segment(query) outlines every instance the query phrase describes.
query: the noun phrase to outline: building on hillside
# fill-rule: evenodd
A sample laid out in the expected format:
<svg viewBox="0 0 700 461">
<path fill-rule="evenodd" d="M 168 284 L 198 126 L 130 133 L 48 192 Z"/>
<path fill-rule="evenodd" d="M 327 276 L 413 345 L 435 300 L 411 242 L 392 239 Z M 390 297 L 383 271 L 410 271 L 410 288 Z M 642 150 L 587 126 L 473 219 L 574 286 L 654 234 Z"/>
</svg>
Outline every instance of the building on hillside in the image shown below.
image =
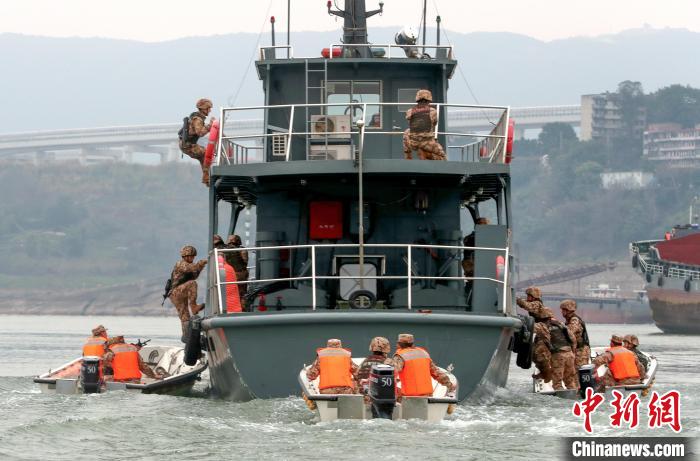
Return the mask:
<svg viewBox="0 0 700 461">
<path fill-rule="evenodd" d="M 654 175 L 651 173 L 640 171 L 630 171 L 628 172 L 609 172 L 601 174 L 601 183 L 604 189 L 624 189 L 628 190 L 643 189 L 648 187 L 654 183 Z"/>
<path fill-rule="evenodd" d="M 651 124 L 644 133 L 643 150 L 643 157 L 650 161 L 663 162 L 666 166 L 678 168 L 700 167 L 700 123 L 693 128 L 684 128 L 679 124 L 675 123 Z"/>
<path fill-rule="evenodd" d="M 583 141 L 596 140 L 608 143 L 614 138 L 624 136 L 625 128 L 623 122 L 622 110 L 619 105 L 620 95 L 617 93 L 605 93 L 601 94 L 581 95 L 581 118 L 580 139 Z M 642 136 L 646 123 L 646 112 L 645 108 L 640 106 L 633 127 L 634 135 Z"/>
</svg>

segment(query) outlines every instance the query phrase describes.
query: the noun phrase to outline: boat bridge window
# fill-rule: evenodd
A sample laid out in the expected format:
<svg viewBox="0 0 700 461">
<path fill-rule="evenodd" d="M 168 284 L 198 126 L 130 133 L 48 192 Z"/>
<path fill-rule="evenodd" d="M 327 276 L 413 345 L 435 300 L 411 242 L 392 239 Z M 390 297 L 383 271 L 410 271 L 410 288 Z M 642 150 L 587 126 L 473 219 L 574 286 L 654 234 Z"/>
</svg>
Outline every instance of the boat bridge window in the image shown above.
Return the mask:
<svg viewBox="0 0 700 461">
<path fill-rule="evenodd" d="M 329 80 L 326 87 L 327 93 L 326 103 L 377 103 L 382 102 L 382 81 L 331 81 Z M 382 129 L 382 110 L 380 105 L 367 105 L 368 114 L 364 117 L 368 129 Z M 360 107 L 331 106 L 327 108 L 328 115 L 350 115 L 354 124 L 362 115 L 362 111 Z"/>
<path fill-rule="evenodd" d="M 419 88 L 404 88 L 402 89 L 398 89 L 397 102 L 402 103 L 407 103 L 404 105 L 399 105 L 398 108 L 399 112 L 406 112 L 412 107 L 416 104 L 415 101 L 416 94 Z"/>
</svg>

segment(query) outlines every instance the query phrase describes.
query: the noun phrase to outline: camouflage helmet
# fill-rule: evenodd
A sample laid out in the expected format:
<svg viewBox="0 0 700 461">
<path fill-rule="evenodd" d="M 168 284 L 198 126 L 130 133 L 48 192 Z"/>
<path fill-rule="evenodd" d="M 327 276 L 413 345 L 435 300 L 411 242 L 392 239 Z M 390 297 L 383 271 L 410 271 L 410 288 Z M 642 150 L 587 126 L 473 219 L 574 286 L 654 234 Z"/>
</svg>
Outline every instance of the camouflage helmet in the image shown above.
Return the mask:
<svg viewBox="0 0 700 461">
<path fill-rule="evenodd" d="M 536 299 L 541 300 L 541 290 L 537 287 L 533 286 L 529 286 L 525 291 L 526 295 L 529 295 Z"/>
<path fill-rule="evenodd" d="M 217 234 L 214 234 L 212 240 L 213 245 L 215 246 L 218 244 L 223 244 L 223 240 L 221 236 Z"/>
<path fill-rule="evenodd" d="M 180 253 L 182 257 L 191 256 L 196 256 L 197 254 L 196 248 L 190 245 L 187 245 L 183 247 L 182 248 Z"/>
<path fill-rule="evenodd" d="M 420 101 L 421 100 L 427 100 L 428 102 L 432 102 L 432 94 L 430 90 L 424 89 L 422 89 L 417 91 L 416 96 L 416 102 Z"/>
<path fill-rule="evenodd" d="M 196 103 L 197 110 L 198 109 L 204 109 L 213 107 L 213 104 L 211 100 L 206 98 L 200 98 Z"/>
<path fill-rule="evenodd" d="M 398 335 L 397 342 L 402 343 L 409 344 L 413 344 L 414 342 L 414 336 L 411 334 L 407 333 L 403 333 Z"/>
<path fill-rule="evenodd" d="M 227 240 L 227 243 L 230 244 L 237 245 L 241 245 L 242 243 L 241 237 L 237 235 L 230 235 Z"/>
<path fill-rule="evenodd" d="M 101 334 L 99 333 L 105 332 L 106 334 L 107 329 L 102 325 L 100 324 L 91 330 L 93 336 L 98 336 Z"/>
<path fill-rule="evenodd" d="M 621 345 L 623 344 L 623 340 L 622 337 L 616 334 L 613 334 L 611 337 L 610 342 L 616 344 Z"/>
<path fill-rule="evenodd" d="M 342 347 L 342 343 L 340 339 L 328 339 L 327 342 L 327 347 L 334 348 L 340 348 Z"/>
<path fill-rule="evenodd" d="M 376 337 L 371 340 L 369 347 L 369 351 L 372 352 L 378 351 L 389 355 L 390 349 L 390 344 L 387 338 L 383 337 Z"/>
<path fill-rule="evenodd" d="M 625 335 L 623 339 L 624 342 L 627 342 L 633 345 L 634 346 L 639 346 L 639 341 L 637 336 L 635 335 Z"/>
<path fill-rule="evenodd" d="M 575 301 L 571 299 L 567 299 L 563 301 L 562 301 L 559 307 L 563 311 L 567 311 L 572 312 L 576 311 L 577 306 Z"/>
</svg>

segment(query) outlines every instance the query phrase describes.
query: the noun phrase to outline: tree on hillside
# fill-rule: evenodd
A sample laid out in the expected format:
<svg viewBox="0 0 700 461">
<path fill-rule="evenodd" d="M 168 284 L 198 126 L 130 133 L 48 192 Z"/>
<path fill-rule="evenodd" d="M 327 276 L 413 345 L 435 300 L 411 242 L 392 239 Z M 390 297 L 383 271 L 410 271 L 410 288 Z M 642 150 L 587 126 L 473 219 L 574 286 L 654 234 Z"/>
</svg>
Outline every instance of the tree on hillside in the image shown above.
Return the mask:
<svg viewBox="0 0 700 461">
<path fill-rule="evenodd" d="M 650 94 L 646 97 L 646 103 L 649 123 L 678 123 L 687 128 L 691 128 L 700 123 L 700 89 L 676 84 L 658 90 L 654 93 Z"/>
<path fill-rule="evenodd" d="M 544 125 L 538 137 L 539 142 L 546 153 L 559 152 L 563 151 L 564 147 L 577 141 L 578 139 L 574 130 L 568 123 L 558 122 L 550 123 Z"/>
</svg>

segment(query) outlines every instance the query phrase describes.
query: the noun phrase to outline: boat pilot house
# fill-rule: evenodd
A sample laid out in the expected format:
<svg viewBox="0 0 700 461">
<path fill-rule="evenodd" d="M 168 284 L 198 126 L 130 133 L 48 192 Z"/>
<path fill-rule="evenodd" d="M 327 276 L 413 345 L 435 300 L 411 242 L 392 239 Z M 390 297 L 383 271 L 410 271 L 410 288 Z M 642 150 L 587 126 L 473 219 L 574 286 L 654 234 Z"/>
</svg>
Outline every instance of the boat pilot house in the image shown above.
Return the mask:
<svg viewBox="0 0 700 461">
<path fill-rule="evenodd" d="M 345 0 L 345 10 L 335 10 L 329 1 L 328 13 L 344 18 L 343 43 L 320 45 L 316 57 L 296 57 L 292 45 L 261 47 L 256 67 L 264 95 L 264 106 L 221 108 L 219 137 L 211 172 L 209 234 L 230 234 L 241 228 L 239 217 L 249 215 L 251 231 L 244 248 L 210 249 L 206 318 L 200 323 L 210 352 L 213 388 L 237 398 L 290 395 L 299 366 L 309 361 L 308 354 L 332 336 L 355 350 L 365 350 L 372 336 L 387 336 L 410 331 L 443 363 L 455 365 L 462 399 L 485 378 L 498 385 L 506 382 L 510 350 L 517 350 L 523 324 L 515 314 L 511 284 L 511 251 L 510 158 L 513 130 L 508 107 L 448 103 L 448 86 L 458 64 L 451 46 L 433 44 L 419 44 L 415 33 L 407 29 L 395 34 L 395 44 L 370 44 L 365 19 L 383 10 L 365 11 L 365 0 Z M 253 358 L 272 343 L 259 340 L 268 336 L 284 343 L 284 357 L 274 363 L 274 377 L 261 369 Z M 226 268 L 227 254 L 247 250 L 249 276 Z M 435 148 L 440 156 L 423 155 Z M 279 349 L 265 357 L 279 356 Z"/>
</svg>

